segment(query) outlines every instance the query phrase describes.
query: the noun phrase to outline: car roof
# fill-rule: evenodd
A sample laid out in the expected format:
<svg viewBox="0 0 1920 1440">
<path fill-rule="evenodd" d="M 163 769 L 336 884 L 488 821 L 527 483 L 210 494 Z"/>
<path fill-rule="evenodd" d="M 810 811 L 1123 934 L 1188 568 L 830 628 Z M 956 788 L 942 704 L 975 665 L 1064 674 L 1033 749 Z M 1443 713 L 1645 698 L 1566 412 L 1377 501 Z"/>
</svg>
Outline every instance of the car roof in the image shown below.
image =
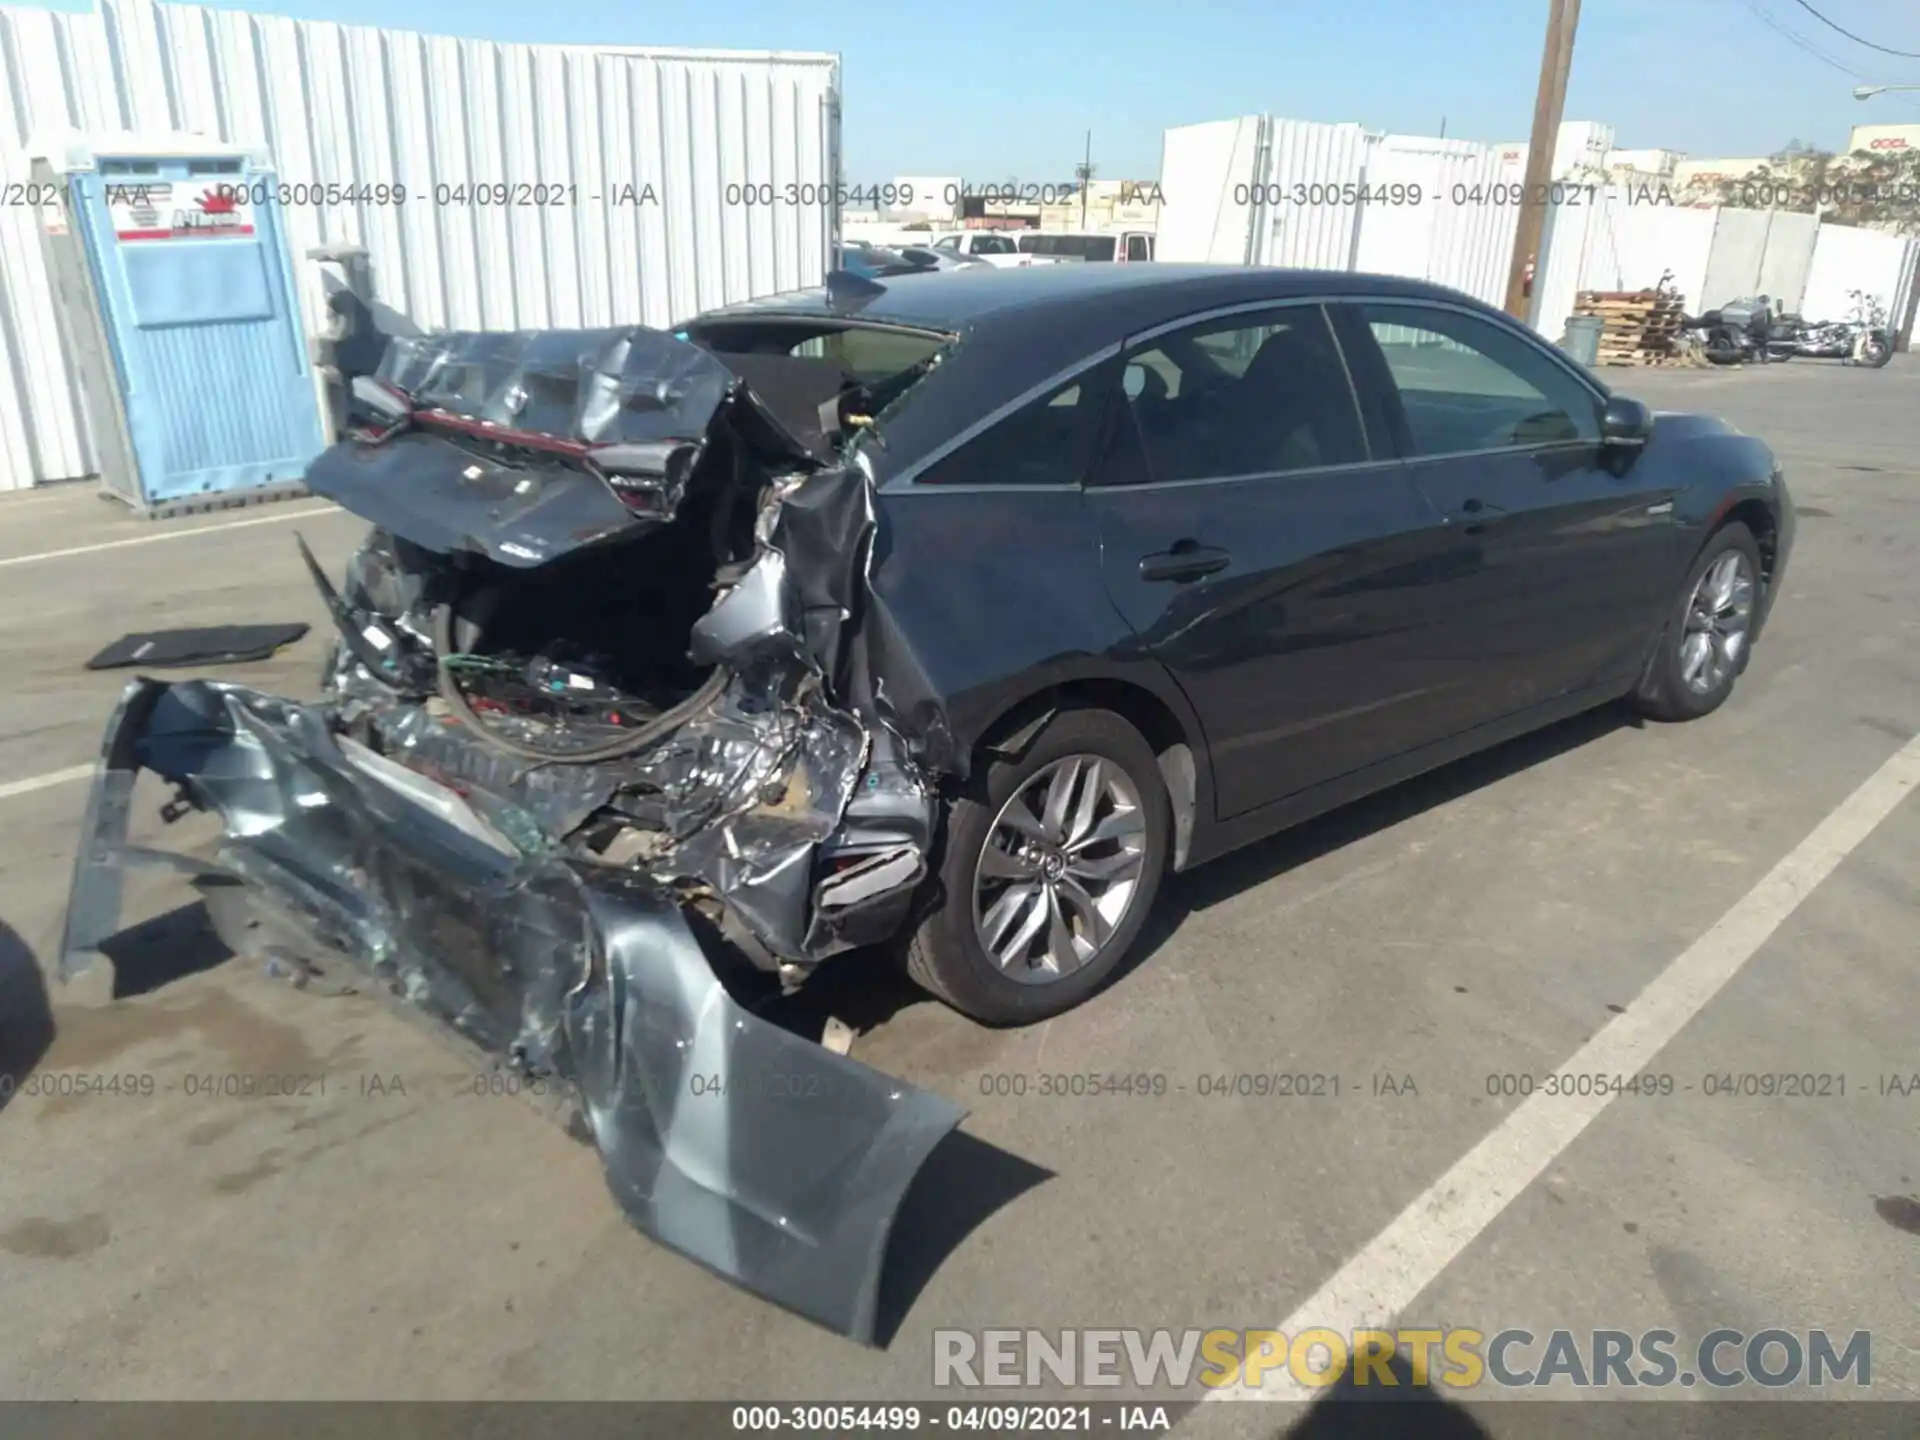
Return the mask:
<svg viewBox="0 0 1920 1440">
<path fill-rule="evenodd" d="M 1247 301 L 1277 300 L 1360 290 L 1373 294 L 1459 301 L 1468 298 L 1443 287 L 1407 278 L 1333 271 L 1159 262 L 1136 266 L 1039 266 L 999 269 L 990 274 L 931 273 L 889 278 L 872 297 L 833 307 L 824 286 L 785 292 L 717 308 L 698 317 L 699 322 L 779 316 L 858 319 L 957 333 L 1040 319 L 1059 320 L 1069 311 L 1091 331 L 1110 332 L 1115 337 L 1195 311 Z"/>
<path fill-rule="evenodd" d="M 1471 308 L 1500 324 L 1516 323 L 1465 294 L 1423 281 L 1351 272 L 1174 263 L 1084 264 L 997 269 L 987 266 L 887 277 L 848 286 L 835 306 L 824 287 L 772 295 L 709 311 L 687 325 L 697 342 L 707 327 L 722 329 L 730 322 L 776 321 L 863 322 L 910 327 L 959 337 L 943 362 L 885 422 L 887 445 L 874 459 L 876 478 L 883 481 L 974 423 L 1073 368 L 1150 330 L 1211 311 L 1325 295 L 1438 300 Z"/>
</svg>

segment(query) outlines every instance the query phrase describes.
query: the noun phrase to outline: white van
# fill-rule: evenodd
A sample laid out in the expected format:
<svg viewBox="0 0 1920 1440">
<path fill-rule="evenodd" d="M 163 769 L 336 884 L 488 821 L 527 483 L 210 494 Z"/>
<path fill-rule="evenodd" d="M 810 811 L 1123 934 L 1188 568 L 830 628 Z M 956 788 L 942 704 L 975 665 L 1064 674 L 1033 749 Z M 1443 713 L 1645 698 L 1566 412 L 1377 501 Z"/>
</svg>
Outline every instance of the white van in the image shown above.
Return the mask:
<svg viewBox="0 0 1920 1440">
<path fill-rule="evenodd" d="M 1022 253 L 1064 261 L 1131 263 L 1151 262 L 1154 258 L 1155 236 L 1149 231 L 1130 230 L 1110 232 L 1061 232 L 1027 231 L 1019 233 L 1016 243 Z"/>
</svg>

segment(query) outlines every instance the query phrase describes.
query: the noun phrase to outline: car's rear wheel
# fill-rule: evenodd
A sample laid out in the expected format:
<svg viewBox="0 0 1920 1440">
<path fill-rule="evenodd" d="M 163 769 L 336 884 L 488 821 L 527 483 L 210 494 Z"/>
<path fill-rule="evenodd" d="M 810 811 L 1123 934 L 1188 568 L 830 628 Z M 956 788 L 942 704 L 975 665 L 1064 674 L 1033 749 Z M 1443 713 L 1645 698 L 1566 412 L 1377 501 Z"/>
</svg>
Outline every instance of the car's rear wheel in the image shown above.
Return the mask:
<svg viewBox="0 0 1920 1440">
<path fill-rule="evenodd" d="M 1074 708 L 1055 715 L 1016 760 L 988 761 L 975 775 L 969 792 L 950 806 L 938 882 L 942 899 L 918 927 L 908 947 L 907 965 L 916 982 L 963 1013 L 989 1024 L 1025 1024 L 1061 1013 L 1086 999 L 1111 976 L 1139 935 L 1159 887 L 1168 845 L 1169 805 L 1153 751 L 1134 726 L 1110 711 Z"/>
<path fill-rule="evenodd" d="M 1633 699 L 1644 714 L 1665 721 L 1686 721 L 1709 714 L 1725 701 L 1749 659 L 1753 620 L 1762 593 L 1761 560 L 1757 542 L 1744 524 L 1730 523 L 1711 536 L 1691 570 Z"/>
</svg>

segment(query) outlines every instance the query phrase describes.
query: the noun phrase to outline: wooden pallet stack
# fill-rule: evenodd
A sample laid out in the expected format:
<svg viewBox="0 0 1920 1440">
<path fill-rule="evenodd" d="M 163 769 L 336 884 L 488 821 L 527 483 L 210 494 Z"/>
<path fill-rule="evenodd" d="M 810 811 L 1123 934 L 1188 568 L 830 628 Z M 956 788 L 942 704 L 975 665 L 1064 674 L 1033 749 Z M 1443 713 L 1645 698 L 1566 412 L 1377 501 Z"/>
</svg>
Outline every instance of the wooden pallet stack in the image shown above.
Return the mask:
<svg viewBox="0 0 1920 1440">
<path fill-rule="evenodd" d="M 1683 301 L 1677 294 L 1658 290 L 1629 291 L 1585 291 L 1576 296 L 1574 314 L 1601 318 L 1603 326 L 1597 359 L 1600 365 L 1671 365 L 1700 363 L 1682 343 Z"/>
</svg>

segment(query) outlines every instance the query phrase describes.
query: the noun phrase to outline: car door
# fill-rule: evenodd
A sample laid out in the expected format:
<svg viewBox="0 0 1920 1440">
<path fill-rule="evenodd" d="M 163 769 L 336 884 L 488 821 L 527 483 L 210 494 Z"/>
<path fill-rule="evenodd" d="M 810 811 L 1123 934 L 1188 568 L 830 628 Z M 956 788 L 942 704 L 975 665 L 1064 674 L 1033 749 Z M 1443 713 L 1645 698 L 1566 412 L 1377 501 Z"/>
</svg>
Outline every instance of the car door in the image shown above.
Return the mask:
<svg viewBox="0 0 1920 1440">
<path fill-rule="evenodd" d="M 1591 687 L 1630 683 L 1667 603 L 1680 543 L 1674 484 L 1649 466 L 1635 466 L 1634 452 L 1601 444 L 1602 393 L 1567 361 L 1522 328 L 1446 302 L 1385 300 L 1337 307 L 1335 319 L 1359 377 L 1389 396 L 1389 420 L 1415 483 L 1455 535 L 1454 563 L 1432 599 L 1462 618 L 1455 663 L 1476 682 L 1449 690 L 1451 727 L 1464 730 Z"/>
<path fill-rule="evenodd" d="M 1443 677 L 1433 661 L 1439 624 L 1425 591 L 1441 526 L 1399 460 L 1375 451 L 1388 443 L 1382 427 L 1365 422 L 1324 309 L 1316 303 L 1298 302 L 1229 311 L 1143 335 L 1128 346 L 1107 447 L 1086 493 L 1102 535 L 1102 576 L 1142 649 L 1168 667 L 1199 715 L 1211 753 L 1219 818 L 1230 818 L 1423 743 L 1432 736 L 1424 694 Z"/>
</svg>

